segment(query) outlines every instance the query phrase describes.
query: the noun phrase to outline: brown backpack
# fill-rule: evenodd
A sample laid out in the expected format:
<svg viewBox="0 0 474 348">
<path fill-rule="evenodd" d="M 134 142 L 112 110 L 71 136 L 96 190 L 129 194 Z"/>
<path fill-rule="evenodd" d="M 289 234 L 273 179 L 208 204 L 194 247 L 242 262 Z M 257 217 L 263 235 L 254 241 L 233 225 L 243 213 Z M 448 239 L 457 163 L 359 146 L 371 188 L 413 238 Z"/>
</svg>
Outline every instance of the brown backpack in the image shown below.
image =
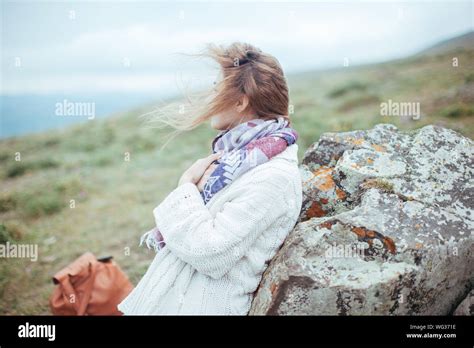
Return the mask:
<svg viewBox="0 0 474 348">
<path fill-rule="evenodd" d="M 54 315 L 123 315 L 116 307 L 132 290 L 133 286 L 124 273 L 114 261 L 109 257 L 98 259 L 91 253 L 87 252 L 63 269 L 54 275 L 53 281 L 56 285 L 49 301 L 51 310 Z"/>
</svg>

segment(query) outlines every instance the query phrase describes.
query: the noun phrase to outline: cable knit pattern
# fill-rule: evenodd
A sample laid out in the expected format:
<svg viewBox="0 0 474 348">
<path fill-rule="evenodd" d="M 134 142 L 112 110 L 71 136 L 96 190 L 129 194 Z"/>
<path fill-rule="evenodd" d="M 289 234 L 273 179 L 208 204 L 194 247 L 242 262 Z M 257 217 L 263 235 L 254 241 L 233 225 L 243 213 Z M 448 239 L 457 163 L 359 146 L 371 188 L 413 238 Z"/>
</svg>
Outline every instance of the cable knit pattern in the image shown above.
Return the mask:
<svg viewBox="0 0 474 348">
<path fill-rule="evenodd" d="M 118 307 L 124 314 L 193 314 L 246 315 L 249 311 L 253 295 L 268 264 L 296 223 L 302 204 L 302 186 L 297 157 L 298 145 L 293 144 L 267 162 L 248 171 L 213 196 L 206 206 L 196 186 L 190 183 L 183 184 L 172 191 L 153 211 L 156 223 L 167 244 L 159 251 L 145 274 L 136 287 Z"/>
</svg>

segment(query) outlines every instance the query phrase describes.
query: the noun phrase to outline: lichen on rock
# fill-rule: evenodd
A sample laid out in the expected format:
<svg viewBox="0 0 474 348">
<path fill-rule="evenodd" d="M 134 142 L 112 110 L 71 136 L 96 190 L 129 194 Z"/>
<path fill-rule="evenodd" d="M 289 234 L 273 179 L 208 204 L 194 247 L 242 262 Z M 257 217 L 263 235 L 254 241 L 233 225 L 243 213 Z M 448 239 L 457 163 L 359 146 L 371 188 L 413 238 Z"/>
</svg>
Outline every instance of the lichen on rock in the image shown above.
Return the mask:
<svg viewBox="0 0 474 348">
<path fill-rule="evenodd" d="M 474 147 L 472 141 L 451 130 L 434 126 L 426 126 L 414 132 L 401 132 L 394 125 L 380 124 L 370 130 L 324 134 L 319 141 L 308 148 L 300 166 L 303 182 L 303 207 L 297 224 L 265 272 L 256 294 L 249 314 L 292 315 L 309 314 L 318 315 L 450 315 L 472 289 L 474 281 L 473 207 L 474 203 Z"/>
</svg>

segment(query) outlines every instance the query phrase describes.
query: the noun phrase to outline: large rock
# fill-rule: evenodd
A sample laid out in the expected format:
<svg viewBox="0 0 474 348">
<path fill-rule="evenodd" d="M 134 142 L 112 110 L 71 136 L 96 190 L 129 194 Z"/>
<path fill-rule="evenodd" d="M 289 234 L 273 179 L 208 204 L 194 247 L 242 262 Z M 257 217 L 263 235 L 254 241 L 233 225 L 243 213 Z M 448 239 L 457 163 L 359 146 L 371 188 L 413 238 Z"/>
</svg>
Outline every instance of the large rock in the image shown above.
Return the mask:
<svg viewBox="0 0 474 348">
<path fill-rule="evenodd" d="M 472 290 L 460 304 L 454 312 L 453 315 L 466 316 L 470 316 L 474 315 L 474 290 Z"/>
<path fill-rule="evenodd" d="M 253 302 L 250 314 L 291 315 L 309 314 L 322 315 L 450 315 L 470 291 L 474 282 L 474 243 L 473 228 L 474 182 L 473 175 L 474 147 L 472 141 L 448 129 L 428 126 L 414 132 L 400 132 L 395 126 L 383 124 L 367 131 L 356 131 L 338 134 L 326 133 L 306 151 L 300 169 L 303 179 L 303 207 L 298 223 L 266 270 Z"/>
</svg>

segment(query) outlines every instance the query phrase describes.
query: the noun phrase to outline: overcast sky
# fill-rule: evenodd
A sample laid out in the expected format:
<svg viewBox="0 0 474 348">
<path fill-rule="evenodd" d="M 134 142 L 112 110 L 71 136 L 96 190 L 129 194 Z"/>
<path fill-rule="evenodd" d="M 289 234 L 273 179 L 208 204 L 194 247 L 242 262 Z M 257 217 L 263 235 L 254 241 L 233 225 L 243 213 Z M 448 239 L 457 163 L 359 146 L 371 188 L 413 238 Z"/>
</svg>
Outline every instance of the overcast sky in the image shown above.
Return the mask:
<svg viewBox="0 0 474 348">
<path fill-rule="evenodd" d="M 36 94 L 66 92 L 170 92 L 185 81 L 198 84 L 213 79 L 208 65 L 175 54 L 179 52 L 192 53 L 204 47 L 206 42 L 229 43 L 236 40 L 249 42 L 274 55 L 279 59 L 287 73 L 317 68 L 341 66 L 347 57 L 351 65 L 381 61 L 410 55 L 439 41 L 473 30 L 473 6 L 471 1 L 375 2 L 343 1 L 294 3 L 290 2 L 164 2 L 150 1 L 128 2 L 64 2 L 2 1 L 2 76 L 1 93 L 5 95 L 32 93 Z"/>
</svg>

